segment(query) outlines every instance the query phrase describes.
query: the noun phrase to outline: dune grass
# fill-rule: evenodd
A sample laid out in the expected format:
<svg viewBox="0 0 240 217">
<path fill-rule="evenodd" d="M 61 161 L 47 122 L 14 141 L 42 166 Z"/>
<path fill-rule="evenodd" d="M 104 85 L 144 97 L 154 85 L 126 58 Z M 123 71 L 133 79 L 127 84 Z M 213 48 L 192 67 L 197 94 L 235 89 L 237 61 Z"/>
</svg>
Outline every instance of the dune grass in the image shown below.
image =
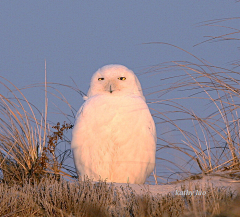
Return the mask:
<svg viewBox="0 0 240 217">
<path fill-rule="evenodd" d="M 26 179 L 39 180 L 43 177 L 51 175 L 72 177 L 72 175 L 63 171 L 64 167 L 63 162 L 68 155 L 66 154 L 71 150 L 67 150 L 56 157 L 56 150 L 59 140 L 64 140 L 63 133 L 72 128 L 72 124 L 64 123 L 61 125 L 58 123 L 50 128 L 49 124 L 46 120 L 46 116 L 30 103 L 19 89 L 7 80 L 4 80 L 1 84 L 11 96 L 6 97 L 2 94 L 0 94 L 0 111 L 1 115 L 0 122 L 0 168 L 2 181 L 9 183 L 23 183 Z M 12 89 L 5 84 L 12 85 Z"/>
<path fill-rule="evenodd" d="M 206 195 L 202 196 L 178 195 L 177 196 L 170 193 L 166 195 L 158 195 L 154 197 L 147 193 L 140 196 L 135 194 L 130 187 L 120 189 L 116 189 L 104 182 L 101 182 L 93 184 L 90 180 L 69 182 L 63 179 L 56 179 L 56 177 L 41 178 L 41 181 L 32 183 L 26 181 L 22 186 L 15 184 L 10 187 L 5 183 L 0 183 L 0 215 L 3 216 L 88 216 L 102 216 L 106 217 L 111 216 L 171 216 L 219 216 L 222 210 L 229 216 L 234 216 L 233 214 L 239 212 L 239 208 L 238 204 L 240 200 L 230 189 L 215 189 L 210 187 L 205 189 Z M 233 206 L 228 211 L 228 206 Z M 185 190 L 183 185 L 182 190 Z M 199 190 L 201 188 L 195 187 Z"/>
<path fill-rule="evenodd" d="M 162 108 L 166 108 L 166 111 L 153 109 L 155 118 L 159 125 L 169 126 L 171 130 L 164 134 L 179 135 L 177 143 L 166 140 L 163 134 L 157 135 L 160 142 L 158 151 L 165 149 L 174 150 L 174 153 L 180 153 L 181 159 L 176 160 L 177 164 L 173 162 L 178 168 L 182 172 L 179 176 L 180 179 L 184 178 L 184 174 L 192 174 L 188 166 L 186 170 L 186 165 L 193 167 L 195 172 L 207 174 L 218 171 L 231 170 L 240 170 L 240 164 L 239 159 L 240 153 L 240 123 L 239 119 L 240 103 L 240 72 L 212 66 L 201 60 L 197 59 L 201 64 L 186 62 L 173 62 L 153 67 L 148 73 L 157 73 L 164 78 L 164 70 L 178 70 L 179 74 L 176 82 L 176 77 L 170 78 L 168 73 L 168 86 L 160 89 L 160 91 L 154 92 L 154 95 L 158 95 L 156 99 L 150 103 L 155 104 Z M 197 113 L 191 108 L 195 102 L 199 107 Z M 174 92 L 175 98 L 169 98 L 166 96 Z M 183 162 L 183 159 L 187 159 L 185 164 L 179 165 L 179 162 Z M 168 159 L 163 160 L 168 161 Z"/>
</svg>

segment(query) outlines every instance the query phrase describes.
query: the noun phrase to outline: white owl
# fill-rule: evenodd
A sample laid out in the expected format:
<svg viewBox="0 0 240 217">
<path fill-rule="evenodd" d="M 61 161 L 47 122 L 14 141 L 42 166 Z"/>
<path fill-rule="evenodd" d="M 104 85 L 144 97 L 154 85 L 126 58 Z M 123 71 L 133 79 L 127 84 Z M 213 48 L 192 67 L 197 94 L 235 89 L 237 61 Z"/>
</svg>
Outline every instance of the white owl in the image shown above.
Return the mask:
<svg viewBox="0 0 240 217">
<path fill-rule="evenodd" d="M 73 151 L 75 166 L 77 171 L 82 177 L 87 176 L 94 181 L 105 180 L 108 182 L 143 184 L 148 176 L 151 174 L 155 166 L 156 140 L 156 131 L 154 122 L 144 98 L 139 80 L 133 72 L 124 66 L 120 65 L 108 65 L 99 69 L 92 77 L 90 87 L 87 95 L 85 98 L 85 102 L 77 113 L 75 125 L 72 134 L 72 140 L 71 147 Z"/>
</svg>

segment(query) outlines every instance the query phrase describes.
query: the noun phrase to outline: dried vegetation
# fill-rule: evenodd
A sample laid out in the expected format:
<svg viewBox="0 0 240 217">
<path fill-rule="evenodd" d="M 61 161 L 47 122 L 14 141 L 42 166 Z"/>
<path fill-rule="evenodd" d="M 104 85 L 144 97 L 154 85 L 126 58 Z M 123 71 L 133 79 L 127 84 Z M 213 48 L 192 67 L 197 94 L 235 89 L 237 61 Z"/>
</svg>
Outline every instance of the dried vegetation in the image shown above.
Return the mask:
<svg viewBox="0 0 240 217">
<path fill-rule="evenodd" d="M 89 180 L 83 181 L 77 181 L 69 182 L 65 180 L 54 177 L 43 179 L 38 183 L 31 183 L 27 182 L 20 186 L 17 184 L 10 186 L 5 183 L 0 183 L 0 216 L 89 216 L 105 216 L 103 217 L 112 216 L 163 216 L 214 216 L 219 216 L 221 209 L 229 216 L 235 216 L 230 213 L 239 212 L 239 198 L 232 192 L 228 189 L 220 189 L 206 188 L 206 196 L 193 196 L 187 195 L 183 196 L 170 194 L 166 195 L 158 195 L 153 197 L 150 193 L 140 196 L 135 194 L 130 187 L 120 189 L 116 189 L 112 186 L 104 182 L 92 184 Z"/>
</svg>

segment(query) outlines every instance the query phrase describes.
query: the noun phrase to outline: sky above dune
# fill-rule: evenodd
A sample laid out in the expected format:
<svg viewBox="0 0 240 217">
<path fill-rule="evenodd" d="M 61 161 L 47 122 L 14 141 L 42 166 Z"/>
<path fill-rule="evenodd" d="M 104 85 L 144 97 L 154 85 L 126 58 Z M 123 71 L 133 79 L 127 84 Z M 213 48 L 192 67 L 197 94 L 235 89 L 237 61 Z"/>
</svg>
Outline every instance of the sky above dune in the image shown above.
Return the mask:
<svg viewBox="0 0 240 217">
<path fill-rule="evenodd" d="M 0 76 L 7 79 L 19 88 L 23 88 L 29 85 L 44 82 L 44 60 L 47 64 L 47 81 L 51 83 L 57 83 L 76 86 L 85 93 L 87 92 L 91 76 L 99 68 L 107 64 L 122 64 L 134 71 L 138 76 L 143 88 L 143 92 L 147 95 L 151 91 L 150 87 L 155 86 L 161 83 L 161 74 L 144 74 L 151 66 L 170 61 L 192 61 L 193 57 L 187 53 L 170 45 L 179 47 L 212 64 L 226 68 L 231 68 L 231 63 L 240 55 L 235 41 L 202 42 L 206 40 L 211 36 L 218 36 L 235 31 L 224 26 L 239 28 L 239 20 L 231 20 L 219 23 L 214 23 L 210 26 L 205 26 L 205 21 L 235 17 L 239 17 L 240 4 L 233 0 L 227 1 L 220 0 L 206 1 L 194 1 L 190 0 L 180 1 L 175 0 L 165 1 L 114 1 L 110 0 L 100 1 L 56 1 L 52 0 L 26 1 L 0 0 Z M 40 111 L 44 111 L 44 88 L 36 88 L 24 89 L 23 92 L 30 102 L 37 106 Z M 58 86 L 70 104 L 77 110 L 83 102 L 82 97 L 70 89 L 64 89 Z M 50 112 L 47 117 L 54 123 L 66 120 Z M 49 100 L 49 107 L 55 111 L 55 106 L 62 107 L 61 101 L 56 102 Z M 169 76 L 174 76 L 176 72 L 169 71 Z M 151 42 L 162 42 L 167 44 L 160 44 Z M 148 102 L 150 97 L 146 96 Z"/>
<path fill-rule="evenodd" d="M 163 42 L 175 45 L 192 53 L 200 58 L 203 58 L 215 65 L 223 65 L 234 59 L 238 53 L 235 49 L 229 49 L 229 44 L 225 42 L 221 43 L 206 43 L 193 47 L 204 40 L 206 36 L 217 36 L 229 32 L 226 28 L 216 27 L 199 27 L 200 23 L 205 21 L 224 18 L 237 17 L 239 13 L 240 4 L 233 1 L 194 1 L 188 0 L 179 2 L 179 1 L 80 1 L 13 1 L 1 0 L 0 5 L 0 14 L 1 26 L 0 36 L 1 40 L 0 55 L 0 74 L 21 87 L 31 83 L 44 82 L 44 59 L 47 59 L 48 78 L 49 82 L 71 83 L 70 76 L 86 93 L 91 76 L 97 69 L 106 64 L 116 63 L 125 65 L 138 73 L 150 66 L 163 62 L 175 60 L 188 60 L 189 56 L 168 46 L 160 45 L 147 45 L 143 43 L 156 42 Z M 145 88 L 151 85 L 146 81 L 142 81 Z M 223 23 L 217 25 L 228 25 Z"/>
</svg>

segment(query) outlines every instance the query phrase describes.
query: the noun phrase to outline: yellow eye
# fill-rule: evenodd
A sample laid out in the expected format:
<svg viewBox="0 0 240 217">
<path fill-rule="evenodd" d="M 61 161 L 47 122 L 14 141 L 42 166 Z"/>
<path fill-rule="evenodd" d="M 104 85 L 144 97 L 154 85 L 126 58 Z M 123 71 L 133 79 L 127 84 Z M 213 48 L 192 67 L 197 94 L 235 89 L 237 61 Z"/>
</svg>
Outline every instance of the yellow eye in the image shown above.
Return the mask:
<svg viewBox="0 0 240 217">
<path fill-rule="evenodd" d="M 117 79 L 122 80 L 126 80 L 126 77 L 120 77 Z"/>
<path fill-rule="evenodd" d="M 104 80 L 104 78 L 98 78 L 99 82 L 101 80 Z"/>
</svg>

